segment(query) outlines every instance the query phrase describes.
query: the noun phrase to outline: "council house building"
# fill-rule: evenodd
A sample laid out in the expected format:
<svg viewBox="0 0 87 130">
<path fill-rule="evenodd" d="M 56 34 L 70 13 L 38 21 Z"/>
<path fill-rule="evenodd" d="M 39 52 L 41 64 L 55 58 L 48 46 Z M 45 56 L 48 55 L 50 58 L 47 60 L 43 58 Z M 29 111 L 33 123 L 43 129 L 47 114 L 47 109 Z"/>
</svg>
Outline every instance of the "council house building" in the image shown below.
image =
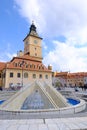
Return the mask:
<svg viewBox="0 0 87 130">
<path fill-rule="evenodd" d="M 10 62 L 0 62 L 0 88 L 8 88 L 12 86 L 23 86 L 28 84 L 36 80 L 36 81 L 43 80 L 41 81 L 46 81 L 52 83 L 52 66 L 48 65 L 48 67 L 45 66 L 42 62 L 42 39 L 38 34 L 35 26 L 33 22 L 32 21 L 28 35 L 24 38 L 23 43 L 24 41 L 24 51 L 19 51 L 19 52 L 15 58 L 14 56 Z"/>
</svg>

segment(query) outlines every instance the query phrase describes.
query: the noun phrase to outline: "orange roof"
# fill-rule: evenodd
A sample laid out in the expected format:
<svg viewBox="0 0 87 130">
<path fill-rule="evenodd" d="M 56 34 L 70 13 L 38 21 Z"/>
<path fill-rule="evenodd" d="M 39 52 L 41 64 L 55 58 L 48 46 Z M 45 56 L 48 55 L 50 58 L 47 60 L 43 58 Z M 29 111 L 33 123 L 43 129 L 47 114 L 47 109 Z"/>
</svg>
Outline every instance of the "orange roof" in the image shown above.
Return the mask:
<svg viewBox="0 0 87 130">
<path fill-rule="evenodd" d="M 84 76 L 84 72 L 78 72 L 76 73 L 68 73 L 67 77 L 70 78 L 83 78 Z"/>
<path fill-rule="evenodd" d="M 32 70 L 36 71 L 40 71 L 47 72 L 45 71 L 50 72 L 52 71 L 48 69 L 41 61 L 35 60 L 33 60 L 35 59 L 29 56 L 25 55 L 21 57 L 14 57 L 11 61 L 7 63 L 7 68 L 10 69 L 21 69 L 28 70 L 32 71 Z M 23 64 L 21 63 L 24 62 Z"/>
<path fill-rule="evenodd" d="M 87 76 L 87 72 L 84 72 L 84 76 Z"/>
<path fill-rule="evenodd" d="M 56 75 L 56 77 L 61 76 L 67 76 L 68 72 L 57 72 Z"/>
<path fill-rule="evenodd" d="M 0 70 L 3 70 L 5 68 L 6 64 L 5 62 L 0 62 Z"/>
<path fill-rule="evenodd" d="M 40 60 L 36 59 L 39 57 L 33 57 L 32 55 L 32 57 L 28 55 L 22 55 L 24 56 L 17 57 L 12 57 L 14 58 L 10 61 L 12 61 L 16 58 L 19 59 L 21 59 L 24 60 L 22 59 L 27 60 L 34 61 L 41 62 L 41 58 Z"/>
<path fill-rule="evenodd" d="M 83 77 L 87 76 L 87 72 L 78 72 L 74 73 L 62 72 L 57 72 L 55 76 L 56 77 L 68 78 L 72 79 L 70 78 L 85 78 Z"/>
</svg>

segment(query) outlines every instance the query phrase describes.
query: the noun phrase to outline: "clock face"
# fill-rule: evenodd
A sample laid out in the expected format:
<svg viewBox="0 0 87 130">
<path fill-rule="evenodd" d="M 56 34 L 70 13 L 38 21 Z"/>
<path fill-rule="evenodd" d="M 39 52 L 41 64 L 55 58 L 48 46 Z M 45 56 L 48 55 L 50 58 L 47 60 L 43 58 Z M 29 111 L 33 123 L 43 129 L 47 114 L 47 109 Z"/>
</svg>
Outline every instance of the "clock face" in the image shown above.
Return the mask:
<svg viewBox="0 0 87 130">
<path fill-rule="evenodd" d="M 34 40 L 34 43 L 37 44 L 39 42 L 36 40 Z"/>
</svg>

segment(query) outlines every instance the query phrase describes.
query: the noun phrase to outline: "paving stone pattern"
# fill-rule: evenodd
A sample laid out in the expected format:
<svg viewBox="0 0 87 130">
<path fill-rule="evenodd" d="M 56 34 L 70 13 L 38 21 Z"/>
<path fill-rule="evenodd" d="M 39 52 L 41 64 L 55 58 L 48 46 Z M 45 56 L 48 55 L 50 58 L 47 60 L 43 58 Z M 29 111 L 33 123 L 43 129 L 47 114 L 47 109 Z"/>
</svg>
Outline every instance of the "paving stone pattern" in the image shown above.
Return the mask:
<svg viewBox="0 0 87 130">
<path fill-rule="evenodd" d="M 53 129 L 58 130 L 87 130 L 87 117 L 83 117 L 79 118 L 62 118 L 46 119 L 37 119 L 21 120 L 0 120 L 0 130 L 55 130 Z"/>
</svg>

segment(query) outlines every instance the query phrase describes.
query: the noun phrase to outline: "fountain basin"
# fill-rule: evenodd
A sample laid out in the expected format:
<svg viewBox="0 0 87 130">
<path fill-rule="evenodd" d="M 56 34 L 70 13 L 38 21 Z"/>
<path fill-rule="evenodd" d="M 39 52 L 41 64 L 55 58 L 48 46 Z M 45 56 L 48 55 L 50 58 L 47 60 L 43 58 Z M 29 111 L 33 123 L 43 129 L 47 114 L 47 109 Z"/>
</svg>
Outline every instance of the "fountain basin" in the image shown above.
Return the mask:
<svg viewBox="0 0 87 130">
<path fill-rule="evenodd" d="M 71 98 L 67 98 L 69 104 L 70 103 L 72 105 L 76 105 L 80 103 L 80 100 Z"/>
</svg>

